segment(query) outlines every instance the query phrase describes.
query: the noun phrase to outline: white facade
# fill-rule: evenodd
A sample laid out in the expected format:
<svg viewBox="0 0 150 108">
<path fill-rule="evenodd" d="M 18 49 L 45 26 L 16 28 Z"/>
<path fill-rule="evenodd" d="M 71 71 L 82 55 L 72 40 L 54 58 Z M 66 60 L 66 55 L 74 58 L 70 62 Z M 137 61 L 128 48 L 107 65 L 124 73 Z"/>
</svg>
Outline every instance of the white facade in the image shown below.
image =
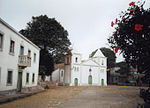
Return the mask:
<svg viewBox="0 0 150 108">
<path fill-rule="evenodd" d="M 107 84 L 107 75 L 106 71 L 107 67 L 107 58 L 102 54 L 101 50 L 97 50 L 93 57 L 92 57 L 87 60 L 83 60 L 82 62 L 81 54 L 72 51 L 72 53 L 67 55 L 65 59 L 65 63 L 64 72 L 65 74 L 64 79 L 64 83 L 68 83 L 70 86 L 81 85 L 79 86 L 86 85 L 93 85 L 106 86 Z"/>
<path fill-rule="evenodd" d="M 0 91 L 13 90 L 15 90 L 30 87 L 37 86 L 38 77 L 39 67 L 39 53 L 40 49 L 34 44 L 22 35 L 15 30 L 9 25 L 1 19 L 0 20 L 0 36 L 2 37 L 0 40 Z M 28 54 L 28 58 L 30 55 L 31 65 L 32 66 L 20 66 L 18 63 L 19 59 L 19 55 L 27 56 Z M 20 86 L 21 88 L 18 87 Z"/>
<path fill-rule="evenodd" d="M 54 82 L 58 82 L 63 83 L 64 81 L 64 69 L 63 68 L 59 68 L 53 72 L 52 75 L 52 81 Z"/>
</svg>

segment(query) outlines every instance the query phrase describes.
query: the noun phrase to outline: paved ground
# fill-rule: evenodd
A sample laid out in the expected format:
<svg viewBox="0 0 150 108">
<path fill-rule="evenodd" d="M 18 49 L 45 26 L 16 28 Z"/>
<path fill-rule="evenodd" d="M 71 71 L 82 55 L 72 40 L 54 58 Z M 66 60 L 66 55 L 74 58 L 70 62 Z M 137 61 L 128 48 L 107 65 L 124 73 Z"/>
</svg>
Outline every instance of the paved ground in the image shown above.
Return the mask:
<svg viewBox="0 0 150 108">
<path fill-rule="evenodd" d="M 57 87 L 35 95 L 28 97 L 20 99 L 10 102 L 4 104 L 0 104 L 0 108 L 138 108 L 136 107 L 138 103 L 142 103 L 143 101 L 144 100 L 139 97 L 139 88 L 137 87 L 131 87 L 115 86 L 99 87 L 94 86 L 91 86 L 87 87 Z"/>
<path fill-rule="evenodd" d="M 138 88 L 130 87 L 120 87 L 114 86 L 105 88 L 95 87 L 91 87 L 93 86 L 89 87 L 85 90 L 82 91 L 79 95 L 75 96 L 74 97 L 63 104 L 57 107 L 60 108 L 137 108 L 137 104 L 143 102 L 143 100 L 139 98 L 138 93 L 139 89 Z"/>
<path fill-rule="evenodd" d="M 38 93 L 46 91 L 43 89 L 34 89 L 36 90 L 32 90 L 27 92 L 14 94 L 6 94 L 0 95 L 0 104 L 13 101 L 17 99 L 18 99 L 30 96 Z"/>
<path fill-rule="evenodd" d="M 54 87 L 52 88 L 40 93 L 27 97 L 12 101 L 13 102 L 3 103 L 5 104 L 0 104 L 0 108 L 54 108 L 60 104 L 63 103 L 75 95 L 76 95 L 81 91 L 84 89 L 88 88 L 86 87 Z"/>
</svg>

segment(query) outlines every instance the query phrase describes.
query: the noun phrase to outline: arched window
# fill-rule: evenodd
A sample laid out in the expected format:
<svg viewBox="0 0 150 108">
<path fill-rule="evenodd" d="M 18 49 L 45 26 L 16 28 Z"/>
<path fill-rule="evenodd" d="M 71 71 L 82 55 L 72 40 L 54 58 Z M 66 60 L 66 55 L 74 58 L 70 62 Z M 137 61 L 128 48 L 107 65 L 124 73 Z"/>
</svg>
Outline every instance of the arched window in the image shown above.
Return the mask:
<svg viewBox="0 0 150 108">
<path fill-rule="evenodd" d="M 61 71 L 61 77 L 63 77 L 63 71 Z"/>
<path fill-rule="evenodd" d="M 76 56 L 75 60 L 76 64 L 78 62 L 78 58 Z"/>
</svg>

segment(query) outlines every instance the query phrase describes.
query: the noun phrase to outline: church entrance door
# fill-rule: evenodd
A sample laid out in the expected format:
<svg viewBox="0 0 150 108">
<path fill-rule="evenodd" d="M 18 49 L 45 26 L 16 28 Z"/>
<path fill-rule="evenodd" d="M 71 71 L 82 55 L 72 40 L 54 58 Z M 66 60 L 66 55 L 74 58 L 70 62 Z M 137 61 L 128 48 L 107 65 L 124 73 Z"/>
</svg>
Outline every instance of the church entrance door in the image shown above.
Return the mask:
<svg viewBox="0 0 150 108">
<path fill-rule="evenodd" d="M 92 85 L 92 75 L 89 75 L 88 80 L 88 84 Z"/>
<path fill-rule="evenodd" d="M 78 78 L 75 78 L 74 81 L 74 85 L 77 86 L 78 86 Z"/>
<path fill-rule="evenodd" d="M 104 86 L 104 79 L 101 79 L 101 86 Z"/>
</svg>

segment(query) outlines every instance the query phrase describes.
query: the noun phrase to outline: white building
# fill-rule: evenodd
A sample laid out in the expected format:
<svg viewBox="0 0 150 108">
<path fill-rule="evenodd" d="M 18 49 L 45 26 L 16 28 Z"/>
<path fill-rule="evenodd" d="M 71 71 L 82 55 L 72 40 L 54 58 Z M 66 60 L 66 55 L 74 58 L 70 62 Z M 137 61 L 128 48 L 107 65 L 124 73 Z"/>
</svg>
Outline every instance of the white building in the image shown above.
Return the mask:
<svg viewBox="0 0 150 108">
<path fill-rule="evenodd" d="M 64 83 L 64 63 L 60 64 L 55 64 L 54 66 L 54 70 L 52 74 L 52 80 L 53 82 L 57 82 Z"/>
<path fill-rule="evenodd" d="M 75 86 L 79 85 L 80 86 L 85 85 L 89 85 L 106 86 L 107 84 L 107 71 L 106 73 L 107 65 L 107 58 L 102 54 L 101 50 L 98 49 L 92 57 L 87 60 L 81 60 L 81 54 L 73 51 L 72 50 L 71 54 L 66 55 L 64 69 L 64 74 L 60 74 L 62 73 L 59 71 L 54 71 L 52 75 L 52 80 L 54 76 L 56 81 L 57 80 L 59 81 L 60 78 L 62 78 L 64 83 L 69 85 L 71 86 Z"/>
<path fill-rule="evenodd" d="M 98 49 L 92 57 L 87 60 L 82 60 L 81 62 L 81 54 L 72 51 L 72 53 L 68 55 L 67 56 L 65 59 L 65 67 L 64 69 L 65 73 L 64 78 L 64 82 L 69 84 L 70 86 L 83 85 L 99 85 L 104 86 L 102 85 L 107 85 L 107 75 L 106 71 L 107 67 L 107 58 L 102 54 L 101 50 Z"/>
<path fill-rule="evenodd" d="M 39 67 L 39 56 L 40 48 L 38 47 L 29 40 L 19 33 L 13 28 L 4 21 L 1 18 L 0 21 L 0 93 L 10 92 L 12 91 L 17 92 L 15 91 L 20 91 L 24 90 L 28 88 L 35 87 L 37 86 L 38 77 Z"/>
</svg>

